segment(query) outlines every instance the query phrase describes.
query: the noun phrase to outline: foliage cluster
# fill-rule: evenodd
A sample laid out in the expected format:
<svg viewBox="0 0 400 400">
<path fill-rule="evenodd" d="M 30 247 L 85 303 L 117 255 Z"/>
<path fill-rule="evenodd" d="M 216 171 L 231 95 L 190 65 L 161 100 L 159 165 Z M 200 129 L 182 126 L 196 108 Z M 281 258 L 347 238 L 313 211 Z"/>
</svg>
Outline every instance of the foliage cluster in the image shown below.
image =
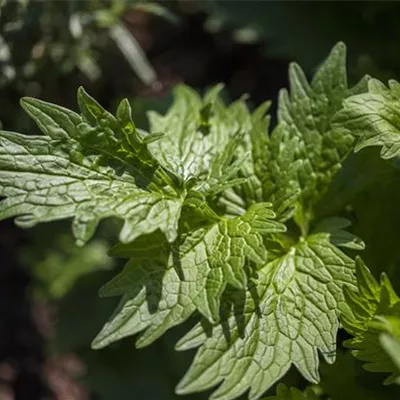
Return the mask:
<svg viewBox="0 0 400 400">
<path fill-rule="evenodd" d="M 290 64 L 290 89 L 280 91 L 276 126 L 270 129 L 269 101 L 251 111 L 243 98 L 227 106 L 220 97 L 221 85 L 208 90 L 203 97 L 187 86 L 176 87 L 174 102 L 166 114 L 149 112 L 149 133 L 134 124 L 130 102 L 122 99 L 113 116 L 82 88 L 78 90 L 79 113 L 41 100 L 25 97 L 20 104 L 43 133 L 36 136 L 0 131 L 0 219 L 15 217 L 17 225 L 28 228 L 43 222 L 72 219 L 72 229 L 77 245 L 97 246 L 91 240 L 101 220 L 113 217 L 119 220 L 119 241 L 109 252 L 115 258 L 128 259 L 124 268 L 100 289 L 100 296 L 120 296 L 119 304 L 91 345 L 97 350 L 125 337 L 140 333 L 135 346 L 146 347 L 172 328 L 194 319 L 197 323 L 176 343 L 176 351 L 198 348 L 193 363 L 177 387 L 177 394 L 200 392 L 217 386 L 210 399 L 232 400 L 248 392 L 248 399 L 258 399 L 294 366 L 308 382 L 320 383 L 320 353 L 328 364 L 335 361 L 338 329 L 342 327 L 353 337 L 344 343 L 368 370 L 391 374 L 384 382 L 399 384 L 400 352 L 400 301 L 387 275 L 382 276 L 379 284 L 357 254 L 364 250 L 374 272 L 379 254 L 368 252 L 371 235 L 367 227 L 375 217 L 387 222 L 400 214 L 396 203 L 400 149 L 400 84 L 391 80 L 388 86 L 367 77 L 349 88 L 346 72 L 346 48 L 339 42 L 309 82 L 298 64 Z M 323 395 L 314 386 L 302 392 L 279 385 L 275 399 L 316 399 Z M 54 282 L 53 296 L 61 295 L 65 283 Z M 389 206 L 383 211 L 374 202 L 381 195 Z M 368 194 L 372 199 L 365 210 L 359 198 Z M 383 180 L 386 192 L 370 194 Z M 380 147 L 379 157 L 365 147 Z M 90 256 L 85 271 L 93 270 Z M 70 281 L 80 274 L 73 268 Z M 95 247 L 87 255 L 104 249 Z"/>
</svg>

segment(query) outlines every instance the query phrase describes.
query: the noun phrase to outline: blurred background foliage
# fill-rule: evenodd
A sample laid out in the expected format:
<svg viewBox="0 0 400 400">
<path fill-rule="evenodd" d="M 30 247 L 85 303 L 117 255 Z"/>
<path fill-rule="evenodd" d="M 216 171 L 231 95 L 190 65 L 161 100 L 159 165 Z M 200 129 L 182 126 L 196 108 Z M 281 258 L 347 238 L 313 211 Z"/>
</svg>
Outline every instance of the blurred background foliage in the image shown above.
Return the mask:
<svg viewBox="0 0 400 400">
<path fill-rule="evenodd" d="M 36 129 L 17 104 L 21 96 L 34 96 L 75 109 L 76 88 L 82 85 L 106 107 L 112 109 L 122 97 L 128 97 L 133 107 L 135 121 L 140 128 L 147 128 L 146 111 L 152 109 L 164 112 L 172 100 L 171 88 L 182 81 L 201 91 L 218 82 L 226 83 L 226 99 L 236 99 L 244 93 L 251 94 L 250 105 L 254 106 L 267 99 L 276 101 L 279 89 L 286 86 L 289 61 L 299 62 L 310 76 L 336 41 L 343 40 L 349 47 L 349 79 L 354 82 L 366 73 L 381 79 L 400 78 L 400 24 L 400 2 L 317 2 L 177 0 L 165 1 L 91 0 L 3 1 L 0 6 L 0 121 L 5 129 L 37 134 Z M 120 260 L 111 260 L 107 255 L 108 248 L 116 241 L 117 221 L 103 223 L 96 238 L 83 248 L 76 248 L 67 223 L 53 223 L 26 231 L 18 230 L 10 220 L 0 224 L 0 399 L 116 400 L 175 400 L 174 387 L 189 365 L 193 352 L 178 353 L 172 348 L 184 327 L 177 328 L 148 348 L 138 351 L 129 338 L 100 351 L 90 351 L 90 342 L 114 308 L 116 299 L 100 299 L 97 294 L 99 289 L 121 265 Z M 400 172 L 380 158 L 376 149 L 368 149 L 359 154 L 350 156 L 343 170 L 338 174 L 319 211 L 321 215 L 343 214 L 353 221 L 354 230 L 368 245 L 362 256 L 377 277 L 385 269 L 400 292 L 400 253 L 396 247 L 400 222 L 391 213 L 400 203 Z M 383 376 L 366 372 L 345 350 L 340 350 L 335 365 L 321 364 L 321 385 L 309 388 L 322 399 L 345 400 L 392 400 L 397 398 L 393 388 L 382 386 Z M 304 389 L 308 384 L 292 369 L 283 380 L 286 385 Z M 209 398 L 206 393 L 180 397 L 198 400 Z M 338 342 L 346 338 L 342 332 Z"/>
</svg>

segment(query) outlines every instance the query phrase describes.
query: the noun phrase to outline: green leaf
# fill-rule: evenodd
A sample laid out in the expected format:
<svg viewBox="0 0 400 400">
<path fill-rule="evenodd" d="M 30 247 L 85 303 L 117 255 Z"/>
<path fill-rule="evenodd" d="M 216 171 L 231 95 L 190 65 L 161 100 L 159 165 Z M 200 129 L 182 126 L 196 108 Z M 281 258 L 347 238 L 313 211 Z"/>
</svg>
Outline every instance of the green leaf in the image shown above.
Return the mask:
<svg viewBox="0 0 400 400">
<path fill-rule="evenodd" d="M 303 392 L 295 388 L 289 388 L 280 382 L 277 387 L 276 396 L 268 397 L 262 400 L 318 400 L 320 397 L 314 392 L 312 388 L 308 388 Z"/>
<path fill-rule="evenodd" d="M 252 154 L 252 159 L 242 167 L 242 174 L 249 179 L 247 183 L 229 193 L 225 201 L 233 211 L 233 203 L 238 205 L 238 212 L 252 202 L 269 201 L 273 203 L 279 220 L 285 221 L 294 216 L 304 235 L 308 233 L 310 222 L 313 218 L 313 207 L 323 196 L 336 173 L 340 170 L 344 161 L 354 146 L 354 135 L 350 132 L 338 131 L 332 124 L 334 116 L 342 107 L 343 100 L 350 95 L 366 90 L 366 80 L 361 81 L 359 85 L 351 89 L 348 88 L 346 73 L 346 49 L 344 43 L 338 43 L 317 71 L 310 84 L 298 64 L 291 64 L 289 71 L 290 91 L 284 89 L 280 92 L 278 107 L 278 125 L 268 136 L 269 117 L 265 116 L 268 105 L 263 105 L 252 114 L 252 125 L 248 147 Z M 237 194 L 236 199 L 232 192 Z"/>
<path fill-rule="evenodd" d="M 100 290 L 101 296 L 121 296 L 119 306 L 93 342 L 93 348 L 100 348 L 122 338 L 142 332 L 135 345 L 142 347 L 151 343 L 169 329 L 197 314 L 202 319 L 177 345 L 178 350 L 200 347 L 193 364 L 178 387 L 179 394 L 208 389 L 222 383 L 210 399 L 231 400 L 249 390 L 249 399 L 258 399 L 294 365 L 307 380 L 318 382 L 319 351 L 329 363 L 334 361 L 340 314 L 350 333 L 361 335 L 370 330 L 389 333 L 378 326 L 377 316 L 384 314 L 386 309 L 395 316 L 397 297 L 385 282 L 383 292 L 376 282 L 365 274 L 359 277 L 360 293 L 368 299 L 356 302 L 354 263 L 339 247 L 357 250 L 364 248 L 363 242 L 345 230 L 350 222 L 341 218 L 318 220 L 314 209 L 354 145 L 353 134 L 331 124 L 346 97 L 363 89 L 364 82 L 351 90 L 347 88 L 344 44 L 338 43 L 309 84 L 298 65 L 292 65 L 290 71 L 291 94 L 283 90 L 280 95 L 278 125 L 269 136 L 268 102 L 251 113 L 242 98 L 229 106 L 224 105 L 219 94 L 221 86 L 214 87 L 202 97 L 185 86 L 177 87 L 174 104 L 165 115 L 150 113 L 150 134 L 135 127 L 129 102 L 123 99 L 114 116 L 80 88 L 78 92 L 79 114 L 59 106 L 33 99 L 23 99 L 23 106 L 45 136 L 26 136 L 10 132 L 0 133 L 0 218 L 15 217 L 19 225 L 28 226 L 45 221 L 72 218 L 74 234 L 80 244 L 90 239 L 102 218 L 115 217 L 123 221 L 119 243 L 110 252 L 116 257 L 130 258 L 124 269 Z M 278 395 L 300 397 L 299 391 L 280 388 Z"/>
<path fill-rule="evenodd" d="M 113 116 L 85 92 L 83 88 L 78 89 L 78 102 L 82 115 L 77 114 L 65 108 L 39 100 L 30 98 L 25 98 L 20 102 L 26 112 L 31 116 L 45 135 L 61 141 L 60 147 L 67 151 L 72 148 L 77 153 L 81 152 L 80 159 L 84 156 L 96 155 L 98 164 L 107 165 L 114 162 L 112 166 L 116 168 L 115 164 L 123 171 L 127 169 L 139 178 L 146 178 L 146 182 L 140 183 L 144 185 L 155 178 L 153 176 L 158 166 L 158 162 L 150 153 L 142 137 L 136 128 L 131 118 L 131 109 L 127 99 L 121 101 L 117 111 L 117 117 Z"/>
<path fill-rule="evenodd" d="M 27 136 L 9 132 L 0 132 L 0 194 L 6 197 L 0 204 L 0 219 L 17 216 L 16 223 L 23 227 L 30 227 L 40 222 L 69 218 L 73 217 L 73 232 L 79 244 L 86 242 L 93 234 L 100 220 L 112 216 L 125 220 L 120 235 L 120 241 L 125 242 L 131 241 L 140 235 L 160 229 L 173 241 L 176 235 L 181 202 L 176 198 L 169 197 L 161 193 L 144 191 L 136 186 L 134 178 L 127 174 L 119 176 L 111 168 L 105 167 L 94 168 L 84 160 L 80 162 L 71 160 L 70 156 L 48 137 Z"/>
<path fill-rule="evenodd" d="M 390 382 L 394 382 L 400 385 L 400 340 L 399 336 L 395 337 L 387 333 L 384 333 L 379 336 L 380 343 L 382 347 L 391 359 L 397 368 L 397 374 L 390 378 Z M 396 323 L 399 327 L 400 319 L 396 319 Z"/>
<path fill-rule="evenodd" d="M 355 250 L 363 250 L 365 247 L 365 245 L 361 239 L 354 235 L 344 229 L 350 226 L 351 222 L 344 218 L 332 217 L 321 220 L 314 229 L 313 232 L 316 233 L 320 232 L 329 234 L 330 240 L 332 243 L 339 247 L 344 247 Z"/>
<path fill-rule="evenodd" d="M 343 161 L 353 147 L 354 139 L 353 134 L 340 132 L 332 127 L 332 120 L 337 111 L 341 109 L 343 100 L 354 91 L 363 90 L 365 85 L 361 84 L 356 88 L 348 89 L 346 73 L 346 49 L 344 43 L 338 43 L 332 50 L 329 56 L 319 68 L 310 84 L 298 64 L 292 64 L 289 69 L 290 95 L 285 89 L 281 91 L 279 99 L 278 120 L 286 125 L 289 139 L 297 138 L 298 142 L 296 158 L 302 161 L 298 174 L 302 192 L 301 199 L 302 207 L 306 210 L 313 204 L 320 199 L 335 174 L 341 167 Z"/>
<path fill-rule="evenodd" d="M 219 222 L 196 230 L 187 235 L 179 246 L 168 248 L 165 244 L 157 251 L 153 250 L 158 240 L 154 235 L 140 238 L 136 243 L 116 247 L 114 254 L 132 257 L 122 272 L 106 285 L 101 291 L 102 295 L 123 295 L 120 306 L 93 342 L 93 348 L 101 348 L 121 338 L 145 330 L 136 345 L 140 347 L 146 346 L 163 334 L 166 330 L 185 321 L 196 309 L 212 323 L 219 321 L 220 298 L 228 283 L 232 287 L 245 289 L 248 279 L 267 258 L 267 252 L 263 243 L 263 236 L 275 232 L 281 232 L 285 230 L 283 225 L 272 220 L 274 216 L 269 204 L 258 204 L 249 209 L 245 215 L 232 219 L 223 219 Z"/>
<path fill-rule="evenodd" d="M 204 236 L 201 244 L 205 249 L 199 248 L 200 242 L 193 250 L 197 258 L 200 251 L 205 251 L 203 265 L 198 264 L 198 268 L 208 273 L 204 284 L 205 290 L 199 293 L 195 303 L 198 309 L 212 324 L 219 320 L 220 298 L 225 288 L 227 283 L 239 289 L 245 289 L 248 283 L 245 269 L 247 262 L 252 262 L 255 266 L 262 265 L 267 258 L 267 252 L 264 245 L 262 236 L 271 233 L 283 232 L 286 230 L 284 226 L 271 220 L 276 216 L 269 208 L 271 204 L 256 203 L 241 217 L 225 220 L 213 226 Z"/>
<path fill-rule="evenodd" d="M 72 235 L 64 235 L 58 237 L 53 247 L 47 249 L 46 253 L 38 259 L 35 259 L 35 253 L 37 258 L 38 249 L 34 249 L 30 255 L 25 261 L 31 269 L 38 283 L 38 292 L 52 299 L 58 299 L 64 297 L 72 288 L 80 277 L 101 270 L 108 270 L 113 266 L 112 259 L 107 256 L 107 244 L 104 240 L 97 239 L 91 242 L 82 248 L 77 247 L 74 243 Z"/>
<path fill-rule="evenodd" d="M 130 242 L 141 236 L 160 229 L 171 243 L 177 238 L 181 209 L 184 203 L 189 204 L 194 193 L 203 198 L 202 213 L 208 218 L 215 219 L 212 211 L 206 201 L 206 197 L 214 197 L 227 188 L 244 182 L 235 176 L 241 160 L 235 160 L 234 153 L 241 141 L 246 127 L 238 122 L 236 109 L 243 107 L 241 102 L 226 108 L 218 97 L 219 87 L 212 89 L 205 97 L 204 101 L 194 92 L 184 86 L 177 88 L 175 101 L 167 116 L 152 114 L 151 123 L 154 133 L 147 133 L 137 129 L 132 119 L 130 105 L 126 99 L 121 101 L 114 117 L 80 87 L 77 98 L 82 115 L 59 106 L 30 98 L 22 99 L 22 106 L 34 120 L 45 136 L 26 136 L 9 132 L 0 132 L 0 194 L 6 197 L 0 204 L 0 219 L 17 216 L 16 223 L 26 227 L 42 222 L 67 218 L 73 218 L 73 231 L 78 243 L 83 244 L 92 236 L 100 220 L 110 217 L 116 217 L 125 221 L 119 237 L 124 244 Z M 209 124 L 209 131 L 206 136 L 203 131 L 205 124 Z"/>
<path fill-rule="evenodd" d="M 375 279 L 361 260 L 357 259 L 356 263 L 358 287 L 358 291 L 346 290 L 347 303 L 349 307 L 341 317 L 344 328 L 355 337 L 344 342 L 345 346 L 352 348 L 352 354 L 358 359 L 365 362 L 364 367 L 367 371 L 378 372 L 388 372 L 393 374 L 384 382 L 391 383 L 399 380 L 399 369 L 396 363 L 396 347 L 391 348 L 393 341 L 400 341 L 400 299 L 394 291 L 386 275 L 382 274 L 380 285 Z M 386 351 L 382 351 L 382 341 L 383 347 Z M 389 339 L 386 334 L 391 335 Z"/>
<path fill-rule="evenodd" d="M 354 358 L 351 353 L 343 349 L 338 349 L 335 363 L 331 365 L 323 363 L 320 367 L 321 379 L 319 386 L 323 388 L 325 396 L 323 399 L 350 399 L 377 400 L 392 400 L 398 397 L 397 388 L 392 386 L 382 386 L 380 375 L 373 375 L 362 368 L 359 361 Z"/>
<path fill-rule="evenodd" d="M 393 80 L 389 81 L 389 86 L 387 87 L 378 80 L 372 79 L 368 85 L 368 92 L 352 96 L 344 101 L 344 108 L 336 117 L 337 126 L 345 132 L 350 132 L 358 137 L 358 141 L 355 150 L 358 151 L 369 146 L 381 146 L 381 157 L 385 159 L 390 159 L 400 154 L 400 84 Z"/>
<path fill-rule="evenodd" d="M 245 183 L 225 193 L 223 201 L 227 206 L 227 213 L 240 214 L 251 204 L 255 202 L 269 201 L 273 204 L 279 220 L 284 221 L 288 219 L 293 215 L 295 204 L 300 194 L 300 188 L 298 184 L 297 171 L 300 165 L 300 161 L 296 161 L 295 154 L 298 143 L 297 138 L 289 139 L 282 123 L 268 136 L 269 116 L 265 114 L 269 107 L 269 103 L 265 103 L 255 110 L 251 117 L 250 139 L 242 153 L 250 152 L 251 156 L 241 163 L 241 175 L 247 178 Z"/>
<path fill-rule="evenodd" d="M 250 124 L 250 120 L 244 122 L 238 118 L 238 112 L 245 106 L 242 100 L 225 107 L 218 95 L 223 86 L 218 85 L 205 94 L 203 101 L 194 90 L 186 86 L 179 86 L 175 89 L 176 101 L 164 116 L 154 112 L 149 112 L 150 130 L 154 132 L 164 132 L 166 137 L 149 145 L 150 150 L 155 154 L 164 167 L 187 182 L 193 180 L 197 181 L 202 178 L 206 183 L 211 170 L 211 177 L 215 179 L 216 162 L 222 157 L 223 166 L 226 167 L 226 161 L 230 161 L 234 151 Z"/>
<path fill-rule="evenodd" d="M 234 399 L 250 388 L 249 399 L 257 399 L 289 370 L 292 364 L 311 382 L 318 382 L 318 349 L 329 363 L 335 360 L 336 336 L 339 325 L 338 318 L 340 311 L 346 307 L 343 290 L 345 285 L 354 285 L 354 262 L 328 241 L 329 237 L 325 234 L 311 235 L 307 240 L 303 239 L 286 254 L 268 263 L 259 270 L 246 291 L 234 291 L 221 308 L 221 323 L 213 326 L 203 322 L 194 327 L 176 346 L 179 351 L 201 346 L 189 370 L 178 386 L 177 392 L 183 394 L 206 390 L 224 381 L 210 398 L 225 400 Z"/>
</svg>

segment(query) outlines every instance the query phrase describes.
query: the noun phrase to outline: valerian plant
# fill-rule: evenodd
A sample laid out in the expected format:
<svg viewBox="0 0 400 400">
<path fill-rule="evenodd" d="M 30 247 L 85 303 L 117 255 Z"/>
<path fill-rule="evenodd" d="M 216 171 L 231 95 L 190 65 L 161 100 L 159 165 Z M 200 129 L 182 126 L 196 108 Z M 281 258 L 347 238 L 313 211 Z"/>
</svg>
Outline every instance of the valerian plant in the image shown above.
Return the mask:
<svg viewBox="0 0 400 400">
<path fill-rule="evenodd" d="M 289 69 L 290 89 L 280 91 L 277 125 L 269 131 L 268 101 L 251 112 L 242 98 L 226 106 L 220 96 L 221 85 L 214 87 L 202 97 L 187 86 L 176 87 L 174 103 L 166 114 L 149 113 L 150 133 L 135 127 L 128 100 L 122 100 L 113 116 L 82 89 L 78 90 L 79 113 L 37 99 L 23 98 L 22 106 L 44 135 L 31 136 L 5 131 L 0 132 L 0 215 L 2 219 L 13 217 L 19 226 L 30 227 L 42 222 L 70 218 L 77 244 L 82 246 L 93 236 L 99 222 L 109 216 L 122 220 L 118 243 L 109 251 L 112 256 L 129 259 L 125 268 L 100 290 L 100 296 L 121 296 L 120 304 L 91 344 L 96 350 L 125 337 L 140 333 L 136 347 L 148 346 L 171 328 L 193 316 L 199 321 L 176 345 L 177 350 L 198 349 L 192 365 L 176 388 L 178 394 L 185 394 L 217 387 L 210 399 L 231 400 L 248 391 L 248 399 L 258 399 L 293 366 L 311 383 L 319 383 L 319 353 L 329 363 L 334 363 L 338 328 L 342 326 L 354 337 L 346 342 L 357 358 L 367 362 L 370 370 L 392 373 L 389 382 L 399 382 L 400 350 L 400 302 L 385 275 L 379 285 L 361 259 L 353 260 L 354 253 L 364 248 L 363 241 L 349 231 L 351 223 L 341 215 L 321 215 L 317 211 L 333 180 L 350 154 L 366 146 L 381 145 L 383 159 L 400 155 L 400 84 L 391 81 L 389 88 L 374 80 L 362 79 L 358 85 L 349 87 L 346 75 L 345 45 L 339 42 L 309 82 L 299 66 L 293 63 Z M 313 399 L 319 396 L 312 391 L 303 392 L 280 385 L 277 392 L 277 399 Z"/>
</svg>

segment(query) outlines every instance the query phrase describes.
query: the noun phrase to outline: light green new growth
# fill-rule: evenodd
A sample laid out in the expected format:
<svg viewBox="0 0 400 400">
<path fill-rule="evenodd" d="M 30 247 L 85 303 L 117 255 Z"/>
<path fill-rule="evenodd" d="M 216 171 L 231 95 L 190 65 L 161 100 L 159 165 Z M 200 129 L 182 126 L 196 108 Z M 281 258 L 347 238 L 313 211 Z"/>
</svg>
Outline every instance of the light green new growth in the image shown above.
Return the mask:
<svg viewBox="0 0 400 400">
<path fill-rule="evenodd" d="M 345 311 L 341 318 L 344 328 L 355 338 L 345 341 L 345 345 L 351 348 L 354 356 L 364 362 L 364 368 L 369 371 L 376 372 L 388 372 L 393 374 L 384 383 L 399 382 L 400 374 L 399 364 L 400 330 L 400 299 L 394 291 L 386 275 L 382 275 L 380 285 L 375 279 L 361 260 L 357 258 L 356 265 L 357 271 L 358 291 L 346 290 L 347 303 L 350 308 Z"/>
</svg>

